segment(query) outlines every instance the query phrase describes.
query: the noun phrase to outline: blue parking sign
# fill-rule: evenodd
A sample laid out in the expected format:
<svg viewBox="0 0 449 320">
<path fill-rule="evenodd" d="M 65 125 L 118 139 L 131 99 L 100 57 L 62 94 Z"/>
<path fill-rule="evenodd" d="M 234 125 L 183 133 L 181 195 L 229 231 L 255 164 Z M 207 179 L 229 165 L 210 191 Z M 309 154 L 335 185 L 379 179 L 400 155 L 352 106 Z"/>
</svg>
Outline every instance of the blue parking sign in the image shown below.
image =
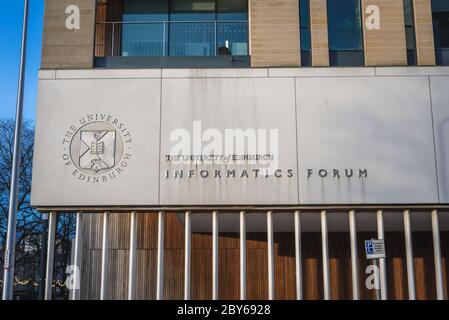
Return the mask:
<svg viewBox="0 0 449 320">
<path fill-rule="evenodd" d="M 367 255 L 371 255 L 374 254 L 374 248 L 372 240 L 366 240 L 365 243 L 365 247 L 366 253 Z"/>
<path fill-rule="evenodd" d="M 369 240 L 365 240 L 365 250 L 367 259 L 378 259 L 385 258 L 385 244 L 383 239 L 373 239 Z"/>
</svg>

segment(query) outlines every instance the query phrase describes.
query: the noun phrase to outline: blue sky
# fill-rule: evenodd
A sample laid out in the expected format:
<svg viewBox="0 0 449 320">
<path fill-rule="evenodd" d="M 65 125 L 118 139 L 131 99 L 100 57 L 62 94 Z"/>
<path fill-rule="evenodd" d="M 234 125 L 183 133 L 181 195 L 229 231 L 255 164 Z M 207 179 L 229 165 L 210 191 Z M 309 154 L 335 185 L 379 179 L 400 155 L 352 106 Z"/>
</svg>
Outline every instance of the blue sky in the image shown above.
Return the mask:
<svg viewBox="0 0 449 320">
<path fill-rule="evenodd" d="M 2 10 L 0 10 L 0 40 L 2 44 L 0 52 L 0 118 L 9 117 L 13 118 L 15 114 L 17 88 L 22 26 L 23 12 L 23 0 L 1 0 L 2 4 Z M 37 73 L 39 68 L 41 56 L 41 47 L 43 20 L 43 14 L 44 0 L 29 0 L 30 4 L 29 26 L 27 56 L 25 93 L 24 118 L 28 120 L 34 121 L 37 92 L 37 81 L 38 77 Z"/>
</svg>

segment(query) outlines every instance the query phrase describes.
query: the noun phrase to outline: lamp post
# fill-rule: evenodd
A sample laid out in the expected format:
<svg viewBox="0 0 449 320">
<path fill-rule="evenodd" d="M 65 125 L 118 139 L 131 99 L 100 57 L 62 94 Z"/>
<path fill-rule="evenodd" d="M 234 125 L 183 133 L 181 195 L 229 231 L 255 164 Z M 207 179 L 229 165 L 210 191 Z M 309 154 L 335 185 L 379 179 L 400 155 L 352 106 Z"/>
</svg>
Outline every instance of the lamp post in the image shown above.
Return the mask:
<svg viewBox="0 0 449 320">
<path fill-rule="evenodd" d="M 24 0 L 24 9 L 21 50 L 19 72 L 19 77 L 16 107 L 15 130 L 13 155 L 9 204 L 8 225 L 4 264 L 4 284 L 2 296 L 3 300 L 11 300 L 13 296 L 14 266 L 15 260 L 16 228 L 19 185 L 20 157 L 20 150 L 23 116 L 23 107 L 26 54 L 26 50 L 27 30 L 29 6 L 28 0 Z"/>
</svg>

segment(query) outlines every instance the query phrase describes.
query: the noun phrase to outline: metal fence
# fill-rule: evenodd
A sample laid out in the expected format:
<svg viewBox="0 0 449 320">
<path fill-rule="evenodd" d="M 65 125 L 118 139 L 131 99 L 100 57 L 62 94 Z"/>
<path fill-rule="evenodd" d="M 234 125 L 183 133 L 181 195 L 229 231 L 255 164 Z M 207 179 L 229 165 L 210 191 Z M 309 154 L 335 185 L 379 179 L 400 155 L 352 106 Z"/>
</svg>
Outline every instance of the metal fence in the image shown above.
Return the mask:
<svg viewBox="0 0 449 320">
<path fill-rule="evenodd" d="M 159 22 L 112 22 L 96 23 L 96 57 L 109 56 L 205 56 L 228 55 L 248 55 L 248 21 L 163 21 Z"/>
</svg>

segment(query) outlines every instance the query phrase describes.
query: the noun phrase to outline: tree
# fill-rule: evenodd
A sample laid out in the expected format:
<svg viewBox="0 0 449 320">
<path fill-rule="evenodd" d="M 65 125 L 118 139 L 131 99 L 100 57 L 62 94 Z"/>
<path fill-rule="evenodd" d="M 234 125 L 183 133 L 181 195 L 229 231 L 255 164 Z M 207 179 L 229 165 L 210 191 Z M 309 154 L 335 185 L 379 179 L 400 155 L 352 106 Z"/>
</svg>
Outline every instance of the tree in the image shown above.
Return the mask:
<svg viewBox="0 0 449 320">
<path fill-rule="evenodd" d="M 32 166 L 34 142 L 34 131 L 29 122 L 25 122 L 23 126 L 23 132 L 21 144 L 19 176 L 19 188 L 18 205 L 17 226 L 15 272 L 26 277 L 35 277 L 38 270 L 39 262 L 37 253 L 40 249 L 40 235 L 42 231 L 42 224 L 41 215 L 30 206 Z M 9 198 L 11 183 L 11 177 L 14 137 L 14 121 L 10 119 L 0 119 L 0 242 L 2 249 L 0 256 L 0 263 L 3 267 L 4 259 L 4 251 L 7 228 L 7 223 L 9 204 Z"/>
<path fill-rule="evenodd" d="M 23 126 L 20 157 L 18 206 L 17 221 L 16 244 L 15 274 L 18 279 L 32 279 L 27 286 L 20 286 L 20 290 L 27 290 L 35 297 L 37 291 L 34 284 L 39 284 L 40 276 L 40 253 L 42 249 L 42 237 L 43 225 L 42 214 L 30 206 L 34 138 L 34 129 L 30 122 L 25 122 Z M 0 249 L 0 265 L 3 269 L 4 259 L 4 251 L 7 228 L 7 222 L 9 206 L 9 198 L 11 183 L 11 177 L 15 122 L 11 119 L 0 119 Z M 71 250 L 71 240 L 74 234 L 76 220 L 74 215 L 68 214 L 60 214 L 58 218 L 56 233 L 55 254 L 55 277 L 62 281 L 66 268 L 70 262 Z M 63 289 L 63 294 L 67 297 L 67 292 Z M 4 273 L 0 272 L 0 278 Z"/>
</svg>

